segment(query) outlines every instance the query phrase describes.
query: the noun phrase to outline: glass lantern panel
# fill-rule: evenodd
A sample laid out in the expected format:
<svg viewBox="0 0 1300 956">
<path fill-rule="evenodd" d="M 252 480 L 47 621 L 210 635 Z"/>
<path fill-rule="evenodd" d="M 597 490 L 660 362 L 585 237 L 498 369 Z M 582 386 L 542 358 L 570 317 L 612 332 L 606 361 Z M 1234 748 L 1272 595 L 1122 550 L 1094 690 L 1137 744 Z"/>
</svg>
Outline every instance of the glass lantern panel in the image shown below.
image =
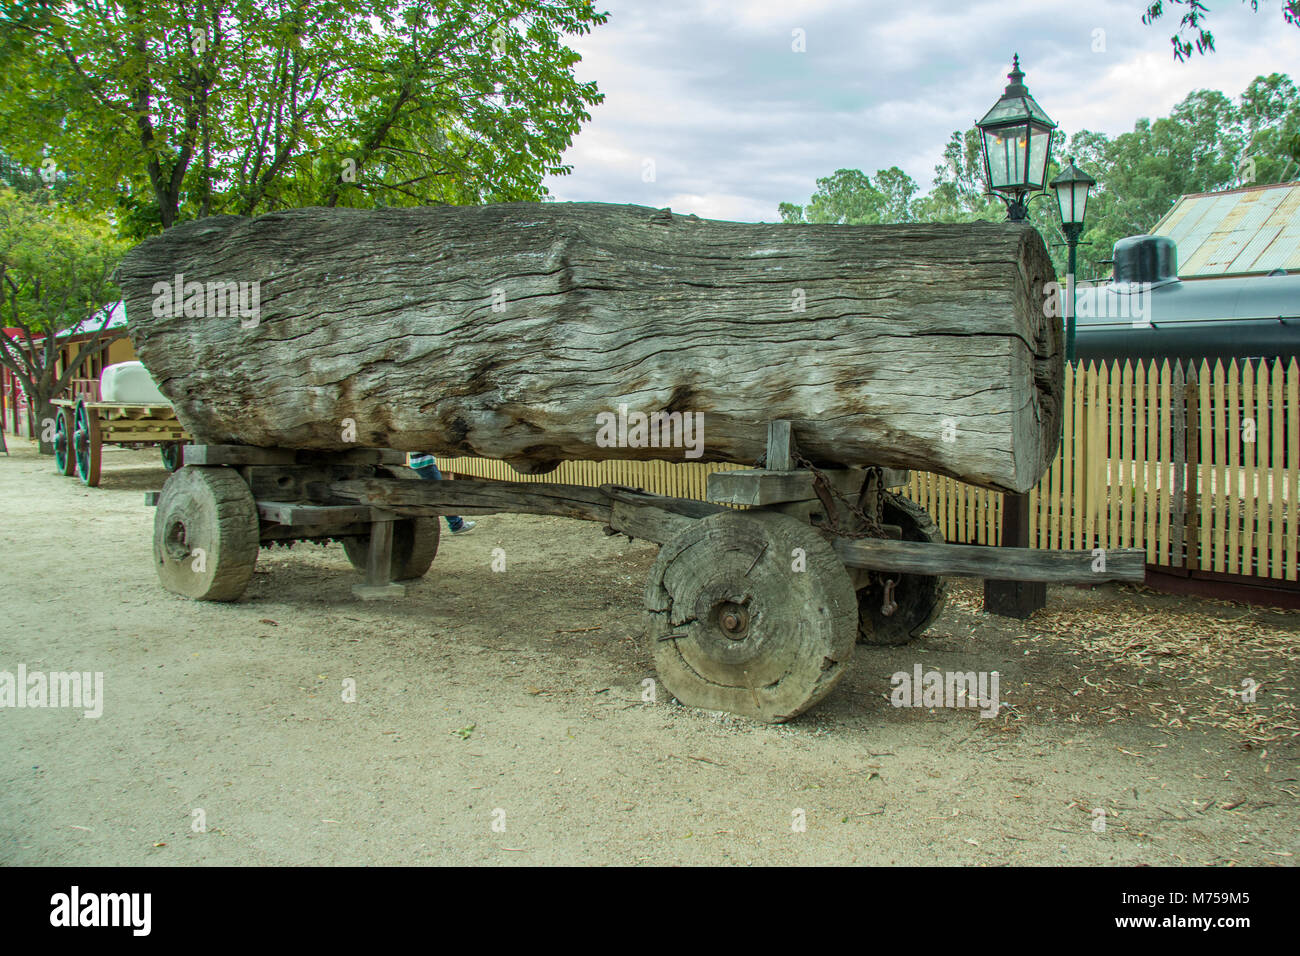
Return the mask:
<svg viewBox="0 0 1300 956">
<path fill-rule="evenodd" d="M 1084 222 L 1089 189 L 1089 184 L 1083 183 L 1076 183 L 1073 187 L 1073 208 L 1076 218 L 1072 220 L 1080 223 Z"/>
<path fill-rule="evenodd" d="M 985 148 L 989 166 L 990 181 L 989 186 L 993 189 L 1005 188 L 1023 184 L 1025 180 L 1025 135 L 1026 131 L 1023 126 L 984 131 Z"/>
<path fill-rule="evenodd" d="M 1025 183 L 1044 188 L 1052 134 L 1051 130 L 1034 127 L 1032 131 L 1029 153 L 1029 168 Z"/>
</svg>

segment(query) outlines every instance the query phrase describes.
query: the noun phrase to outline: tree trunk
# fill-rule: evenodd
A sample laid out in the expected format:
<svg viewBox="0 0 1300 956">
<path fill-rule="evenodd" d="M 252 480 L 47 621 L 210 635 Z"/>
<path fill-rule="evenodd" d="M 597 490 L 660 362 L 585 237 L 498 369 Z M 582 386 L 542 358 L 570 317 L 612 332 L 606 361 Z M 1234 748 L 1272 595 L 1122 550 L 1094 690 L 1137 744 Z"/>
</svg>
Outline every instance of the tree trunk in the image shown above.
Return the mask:
<svg viewBox="0 0 1300 956">
<path fill-rule="evenodd" d="M 35 434 L 38 444 L 38 453 L 42 455 L 54 455 L 53 434 L 55 420 L 61 409 L 49 404 L 48 398 L 42 397 L 33 401 L 33 406 L 36 410 L 36 430 Z"/>
<path fill-rule="evenodd" d="M 802 454 L 819 464 L 880 465 L 940 472 L 990 488 L 1023 492 L 1038 482 L 1059 442 L 1063 367 L 1061 325 L 1043 306 L 1053 269 L 1040 235 L 1027 225 L 986 223 L 879 226 L 768 225 L 709 221 L 634 206 L 517 203 L 485 206 L 374 210 L 304 208 L 254 218 L 218 217 L 182 224 L 132 250 L 119 268 L 135 349 L 198 442 L 328 449 L 365 445 L 505 459 L 524 471 L 541 472 L 563 459 L 651 459 L 753 462 L 763 453 L 769 420 L 790 419 Z M 702 436 L 676 429 L 679 419 L 656 418 L 648 430 L 637 415 L 702 415 Z M 214 289 L 246 282 L 243 316 Z"/>
</svg>

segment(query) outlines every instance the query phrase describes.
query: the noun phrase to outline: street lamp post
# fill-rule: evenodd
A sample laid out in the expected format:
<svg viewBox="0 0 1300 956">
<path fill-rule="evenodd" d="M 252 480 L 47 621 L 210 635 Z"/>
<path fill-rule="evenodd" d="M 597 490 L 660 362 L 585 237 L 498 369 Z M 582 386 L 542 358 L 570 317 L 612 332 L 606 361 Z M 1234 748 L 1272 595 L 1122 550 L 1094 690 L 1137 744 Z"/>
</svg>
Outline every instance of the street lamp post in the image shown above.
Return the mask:
<svg viewBox="0 0 1300 956">
<path fill-rule="evenodd" d="M 1007 204 L 1008 221 L 1026 220 L 1028 201 L 1044 190 L 1053 135 L 1057 125 L 1036 102 L 1023 82 L 1025 75 L 1020 69 L 1017 53 L 1003 95 L 976 125 L 980 131 L 987 187 Z"/>
<path fill-rule="evenodd" d="M 1067 167 L 1049 184 L 1056 193 L 1062 226 L 1068 247 L 1067 288 L 1068 315 L 1066 326 L 1066 361 L 1071 364 L 1075 359 L 1076 327 L 1076 258 L 1078 241 L 1084 229 L 1085 214 L 1089 191 L 1096 181 L 1076 166 L 1070 156 Z"/>
<path fill-rule="evenodd" d="M 1027 220 L 1028 202 L 1045 189 L 1053 136 L 1057 125 L 1036 102 L 1025 84 L 1017 53 L 1003 95 L 978 123 L 988 189 L 1006 203 L 1008 221 L 1017 222 Z M 1022 619 L 1046 606 L 1046 584 L 1041 582 L 986 580 L 984 584 L 984 609 L 991 613 Z M 1003 546 L 1029 547 L 1029 495 L 1008 493 L 1003 496 L 1001 542 Z"/>
</svg>

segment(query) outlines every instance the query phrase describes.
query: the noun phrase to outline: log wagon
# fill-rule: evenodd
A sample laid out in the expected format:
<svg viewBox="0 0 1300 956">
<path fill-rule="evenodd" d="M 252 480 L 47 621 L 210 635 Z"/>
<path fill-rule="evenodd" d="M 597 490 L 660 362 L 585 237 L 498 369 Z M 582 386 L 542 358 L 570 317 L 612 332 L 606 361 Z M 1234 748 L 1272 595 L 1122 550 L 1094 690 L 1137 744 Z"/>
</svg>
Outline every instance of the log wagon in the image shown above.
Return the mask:
<svg viewBox="0 0 1300 956">
<path fill-rule="evenodd" d="M 189 436 L 179 421 L 170 403 L 160 394 L 140 363 L 132 361 L 104 367 L 99 384 L 101 401 L 85 395 L 55 399 L 50 403 L 59 409 L 54 420 L 53 446 L 56 471 L 67 477 L 78 476 L 88 487 L 97 487 L 100 481 L 103 445 L 110 444 L 132 447 L 159 446 L 164 467 L 173 472 L 181 465 L 181 448 Z"/>
<path fill-rule="evenodd" d="M 918 638 L 943 608 L 945 574 L 1059 583 L 1143 579 L 1143 552 L 1040 551 L 945 544 L 925 510 L 894 491 L 914 467 L 1015 494 L 1032 488 L 1056 453 L 1061 427 L 1062 333 L 1044 305 L 1053 270 L 1040 236 L 1022 224 L 799 226 L 713 222 L 629 205 L 522 204 L 378 210 L 294 210 L 255 218 L 217 217 L 175 227 L 131 251 L 118 270 L 135 347 L 194 438 L 181 467 L 155 496 L 154 557 L 164 587 L 194 599 L 235 601 L 248 584 L 260 547 L 291 540 L 340 541 L 364 576 L 359 597 L 394 595 L 429 569 L 437 550 L 439 515 L 514 512 L 572 517 L 661 545 L 644 591 L 646 637 L 663 685 L 684 704 L 784 722 L 818 702 L 838 683 L 857 644 L 899 644 Z M 400 461 L 407 450 L 490 457 L 542 475 L 565 459 L 613 458 L 724 461 L 752 467 L 709 475 L 705 501 L 659 496 L 623 486 L 584 487 L 544 482 L 420 482 Z M 659 428 L 658 437 L 620 426 L 611 442 L 607 416 L 629 408 Z M 229 312 L 212 295 L 250 288 L 256 314 Z M 685 441 L 685 422 L 703 427 L 701 441 Z"/>
</svg>

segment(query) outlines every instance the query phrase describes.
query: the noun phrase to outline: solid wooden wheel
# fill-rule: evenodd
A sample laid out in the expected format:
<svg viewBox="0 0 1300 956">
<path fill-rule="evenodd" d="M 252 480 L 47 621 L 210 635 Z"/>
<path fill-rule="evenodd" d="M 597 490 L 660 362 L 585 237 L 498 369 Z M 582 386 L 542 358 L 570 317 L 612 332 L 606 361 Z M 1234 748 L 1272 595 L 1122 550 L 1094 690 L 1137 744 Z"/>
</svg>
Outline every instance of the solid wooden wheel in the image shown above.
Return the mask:
<svg viewBox="0 0 1300 956">
<path fill-rule="evenodd" d="M 61 475 L 71 477 L 77 475 L 77 466 L 73 442 L 73 436 L 75 431 L 74 414 L 71 408 L 59 407 L 54 422 L 54 457 L 57 470 Z"/>
<path fill-rule="evenodd" d="M 787 721 L 822 699 L 843 675 L 854 648 L 857 611 L 850 576 L 830 545 L 809 525 L 777 512 L 723 512 L 703 519 L 664 546 L 649 574 L 645 597 L 648 635 L 659 678 L 683 705 L 728 711 L 772 722 Z"/>
<path fill-rule="evenodd" d="M 419 517 L 394 521 L 390 578 L 394 581 L 417 580 L 426 574 L 436 556 L 440 540 L 440 519 L 436 517 Z M 342 539 L 345 552 L 353 568 L 365 572 L 370 544 L 370 534 Z M 379 477 L 422 480 L 413 469 L 400 466 L 380 466 L 377 471 Z"/>
<path fill-rule="evenodd" d="M 240 597 L 253 573 L 259 549 L 259 521 L 255 502 L 248 486 L 234 469 L 186 466 L 172 474 L 164 485 L 156 509 L 153 544 L 155 563 L 160 581 L 169 591 L 199 600 L 232 601 Z"/>
<path fill-rule="evenodd" d="M 175 472 L 182 466 L 183 462 L 182 450 L 185 443 L 180 441 L 173 442 L 162 442 L 161 447 L 161 457 L 164 467 L 170 472 Z"/>
<path fill-rule="evenodd" d="M 888 646 L 905 644 L 919 637 L 942 612 L 946 600 L 947 584 L 945 577 L 874 572 L 870 576 L 870 583 L 857 591 L 859 614 L 859 643 Z M 927 511 L 906 497 L 890 492 L 883 492 L 883 515 L 885 523 L 902 526 L 903 540 L 944 543 L 943 535 Z M 886 581 L 895 581 L 891 595 L 896 608 L 891 615 L 884 614 Z"/>
<path fill-rule="evenodd" d="M 88 407 L 84 398 L 78 400 L 75 408 L 73 441 L 77 470 L 83 484 L 95 488 L 100 482 L 102 451 L 102 439 L 98 414 L 96 410 Z"/>
</svg>

